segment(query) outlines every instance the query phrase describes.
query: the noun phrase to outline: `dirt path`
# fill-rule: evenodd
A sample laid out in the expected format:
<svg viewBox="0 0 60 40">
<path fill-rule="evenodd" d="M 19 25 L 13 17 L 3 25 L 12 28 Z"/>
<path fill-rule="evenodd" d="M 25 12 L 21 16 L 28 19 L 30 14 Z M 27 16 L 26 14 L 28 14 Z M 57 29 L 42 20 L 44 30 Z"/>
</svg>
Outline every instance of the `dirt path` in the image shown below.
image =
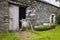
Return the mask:
<svg viewBox="0 0 60 40">
<path fill-rule="evenodd" d="M 20 40 L 29 40 L 30 37 L 33 36 L 35 37 L 37 35 L 35 35 L 31 32 L 27 32 L 23 31 L 25 32 L 17 32 L 16 35 Z"/>
</svg>

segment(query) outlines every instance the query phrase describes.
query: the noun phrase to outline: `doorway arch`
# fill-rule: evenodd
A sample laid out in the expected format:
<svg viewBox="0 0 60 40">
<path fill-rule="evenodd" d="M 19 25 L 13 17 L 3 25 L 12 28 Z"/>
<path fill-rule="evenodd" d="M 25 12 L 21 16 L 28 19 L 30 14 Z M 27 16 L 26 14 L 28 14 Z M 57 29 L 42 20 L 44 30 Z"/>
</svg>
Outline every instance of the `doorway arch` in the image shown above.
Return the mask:
<svg viewBox="0 0 60 40">
<path fill-rule="evenodd" d="M 56 18 L 55 14 L 51 14 L 50 17 L 50 23 L 56 24 L 55 23 L 55 16 Z"/>
</svg>

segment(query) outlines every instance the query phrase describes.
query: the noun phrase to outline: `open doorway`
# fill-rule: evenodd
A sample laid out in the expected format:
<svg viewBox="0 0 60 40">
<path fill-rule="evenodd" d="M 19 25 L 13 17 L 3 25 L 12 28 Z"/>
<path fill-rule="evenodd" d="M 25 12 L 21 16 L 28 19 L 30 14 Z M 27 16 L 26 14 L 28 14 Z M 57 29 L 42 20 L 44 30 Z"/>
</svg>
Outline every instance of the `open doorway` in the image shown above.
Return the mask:
<svg viewBox="0 0 60 40">
<path fill-rule="evenodd" d="M 27 18 L 26 17 L 26 8 L 28 7 L 19 7 L 19 27 L 20 29 L 22 24 L 20 20 L 23 19 Z"/>
<path fill-rule="evenodd" d="M 9 30 L 17 31 L 21 28 L 21 24 L 22 25 L 20 20 L 23 19 L 27 18 L 26 17 L 26 8 L 28 7 L 23 6 L 25 7 L 21 7 L 17 5 L 11 4 L 10 3 L 9 10 L 9 18 L 10 16 L 9 23 Z"/>
<path fill-rule="evenodd" d="M 50 23 L 54 23 L 55 25 L 55 14 L 51 14 L 50 17 Z"/>
</svg>

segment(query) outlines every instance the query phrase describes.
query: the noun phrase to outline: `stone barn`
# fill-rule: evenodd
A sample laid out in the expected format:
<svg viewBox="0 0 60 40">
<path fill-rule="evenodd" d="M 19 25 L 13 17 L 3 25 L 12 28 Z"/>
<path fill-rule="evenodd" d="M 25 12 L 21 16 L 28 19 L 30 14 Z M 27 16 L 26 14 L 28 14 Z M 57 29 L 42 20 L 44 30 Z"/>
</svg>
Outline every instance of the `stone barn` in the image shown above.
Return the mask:
<svg viewBox="0 0 60 40">
<path fill-rule="evenodd" d="M 29 22 L 31 22 L 33 26 L 40 25 L 46 25 L 50 23 L 56 24 L 55 23 L 56 13 L 58 12 L 60 8 L 59 7 L 49 3 L 43 1 L 29 0 L 0 0 L 0 32 L 3 32 L 11 30 L 14 31 L 18 31 L 21 27 L 22 26 L 26 26 L 26 24 L 28 24 L 26 20 L 29 20 L 31 21 Z M 23 21 L 25 22 L 20 22 Z M 30 20 L 30 19 L 31 19 L 32 20 Z"/>
</svg>

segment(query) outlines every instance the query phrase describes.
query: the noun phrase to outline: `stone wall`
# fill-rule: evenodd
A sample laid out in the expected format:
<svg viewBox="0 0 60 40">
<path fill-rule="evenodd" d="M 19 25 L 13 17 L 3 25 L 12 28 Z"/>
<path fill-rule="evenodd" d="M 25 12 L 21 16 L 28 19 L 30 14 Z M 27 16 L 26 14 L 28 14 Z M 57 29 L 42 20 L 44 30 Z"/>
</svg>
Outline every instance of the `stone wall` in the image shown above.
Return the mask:
<svg viewBox="0 0 60 40">
<path fill-rule="evenodd" d="M 7 0 L 0 0 L 0 32 L 5 31 L 9 30 L 8 29 L 8 24 L 9 26 L 8 21 L 8 5 Z"/>
<path fill-rule="evenodd" d="M 51 14 L 56 14 L 58 12 L 58 8 L 52 5 L 45 3 L 41 2 L 37 2 L 35 1 L 31 6 L 29 9 L 33 11 L 30 13 L 34 13 L 37 14 L 33 17 L 30 17 L 32 20 L 33 25 L 39 25 L 45 23 L 50 23 L 50 19 L 49 19 Z M 35 10 L 35 11 L 34 12 L 34 10 Z M 33 18 L 35 19 L 32 19 Z"/>
<path fill-rule="evenodd" d="M 15 2 L 25 4 L 30 6 L 26 9 L 29 10 L 33 10 L 29 13 L 26 14 L 35 14 L 35 15 L 31 17 L 32 16 L 26 16 L 27 18 L 30 17 L 31 19 L 32 24 L 35 25 L 39 25 L 45 23 L 49 23 L 49 18 L 52 13 L 54 13 L 55 14 L 58 10 L 59 9 L 55 7 L 49 4 L 48 4 L 41 2 L 37 2 L 33 0 L 34 1 L 30 0 L 11 0 Z M 9 9 L 8 11 L 9 7 L 8 9 L 9 4 L 8 6 L 8 1 L 6 0 L 0 0 L 0 32 L 5 31 L 7 31 L 9 28 Z"/>
</svg>

